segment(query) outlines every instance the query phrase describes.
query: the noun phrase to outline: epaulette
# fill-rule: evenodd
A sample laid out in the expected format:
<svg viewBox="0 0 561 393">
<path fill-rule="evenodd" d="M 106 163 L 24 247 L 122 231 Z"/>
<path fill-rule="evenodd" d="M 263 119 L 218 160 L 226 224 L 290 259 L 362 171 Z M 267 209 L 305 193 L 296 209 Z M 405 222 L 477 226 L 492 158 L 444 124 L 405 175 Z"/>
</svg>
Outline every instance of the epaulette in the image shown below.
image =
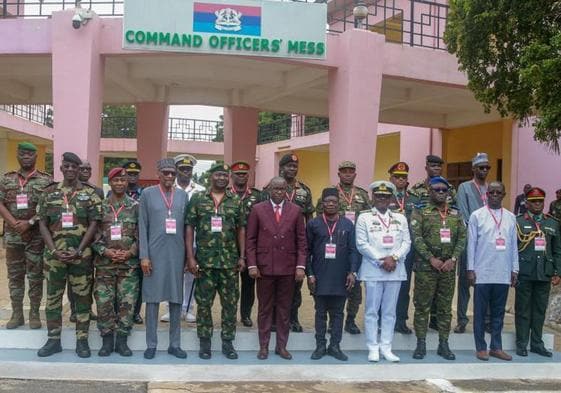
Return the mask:
<svg viewBox="0 0 561 393">
<path fill-rule="evenodd" d="M 46 190 L 50 187 L 55 186 L 59 186 L 57 185 L 61 182 L 58 182 L 54 181 L 50 183 L 45 186 L 44 190 Z"/>
<path fill-rule="evenodd" d="M 94 190 L 96 189 L 96 186 L 91 184 L 87 182 L 82 182 L 83 185 L 90 188 Z"/>
<path fill-rule="evenodd" d="M 456 216 L 460 214 L 459 210 L 457 208 L 453 207 L 449 209 L 449 214 L 452 215 Z"/>
<path fill-rule="evenodd" d="M 253 191 L 261 193 L 260 192 L 262 191 L 254 187 L 250 187 L 250 189 L 253 193 Z"/>
<path fill-rule="evenodd" d="M 17 171 L 9 171 L 5 173 L 4 173 L 3 177 L 4 176 L 10 175 L 17 174 Z"/>
<path fill-rule="evenodd" d="M 355 186 L 357 189 L 362 191 L 368 194 L 368 191 L 365 189 L 361 187 L 357 186 Z"/>
<path fill-rule="evenodd" d="M 51 175 L 49 173 L 39 170 L 37 170 L 37 174 L 38 173 L 42 175 L 50 177 Z"/>
<path fill-rule="evenodd" d="M 367 209 L 359 211 L 359 215 L 360 214 L 368 212 L 370 212 L 373 210 L 369 209 Z"/>
</svg>

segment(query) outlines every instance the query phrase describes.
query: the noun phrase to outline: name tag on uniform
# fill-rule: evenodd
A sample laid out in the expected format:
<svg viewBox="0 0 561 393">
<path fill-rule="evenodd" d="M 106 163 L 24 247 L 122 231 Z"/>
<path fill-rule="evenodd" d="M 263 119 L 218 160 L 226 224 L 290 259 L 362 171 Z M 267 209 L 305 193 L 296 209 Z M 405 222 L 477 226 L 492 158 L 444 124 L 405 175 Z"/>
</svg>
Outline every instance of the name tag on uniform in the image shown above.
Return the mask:
<svg viewBox="0 0 561 393">
<path fill-rule="evenodd" d="M 16 197 L 16 208 L 19 210 L 24 209 L 28 209 L 28 198 L 27 194 L 17 194 Z"/>
<path fill-rule="evenodd" d="M 345 211 L 345 217 L 354 223 L 355 223 L 356 215 L 356 213 L 352 211 Z"/>
<path fill-rule="evenodd" d="M 214 216 L 212 217 L 211 218 L 211 232 L 214 233 L 221 233 L 223 225 L 222 224 L 222 217 L 218 216 Z"/>
<path fill-rule="evenodd" d="M 502 237 L 497 237 L 495 242 L 496 246 L 496 250 L 501 251 L 502 251 L 506 250 L 506 239 Z"/>
<path fill-rule="evenodd" d="M 335 259 L 336 257 L 336 244 L 330 243 L 326 243 L 325 248 L 325 259 Z"/>
<path fill-rule="evenodd" d="M 166 234 L 176 234 L 177 229 L 176 224 L 176 219 L 171 218 L 167 218 L 165 221 L 165 228 Z"/>
<path fill-rule="evenodd" d="M 122 239 L 122 228 L 120 224 L 114 224 L 116 225 L 111 225 L 110 230 L 110 239 L 113 241 L 118 241 Z"/>
<path fill-rule="evenodd" d="M 441 228 L 440 231 L 440 239 L 441 243 L 451 243 L 451 230 L 448 228 Z"/>
<path fill-rule="evenodd" d="M 536 237 L 534 240 L 534 246 L 535 251 L 545 251 L 546 249 L 546 241 L 545 237 Z"/>
<path fill-rule="evenodd" d="M 74 222 L 73 213 L 71 212 L 63 212 L 62 215 L 62 228 L 73 228 L 74 226 Z"/>
<path fill-rule="evenodd" d="M 387 249 L 393 248 L 394 246 L 394 236 L 392 235 L 384 235 L 382 238 L 382 246 Z"/>
</svg>

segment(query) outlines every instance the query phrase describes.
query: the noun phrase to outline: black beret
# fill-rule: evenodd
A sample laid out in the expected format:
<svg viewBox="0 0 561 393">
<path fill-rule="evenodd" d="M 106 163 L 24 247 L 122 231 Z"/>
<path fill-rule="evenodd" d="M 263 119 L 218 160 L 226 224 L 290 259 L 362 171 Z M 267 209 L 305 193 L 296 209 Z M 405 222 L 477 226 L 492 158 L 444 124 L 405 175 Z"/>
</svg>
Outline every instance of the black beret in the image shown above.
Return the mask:
<svg viewBox="0 0 561 393">
<path fill-rule="evenodd" d="M 279 166 L 283 166 L 290 163 L 297 163 L 299 162 L 298 157 L 294 154 L 290 153 L 283 156 L 279 162 Z"/>
<path fill-rule="evenodd" d="M 331 187 L 323 189 L 322 194 L 322 200 L 326 198 L 332 196 L 337 196 L 335 197 L 339 198 L 339 193 L 337 189 L 333 187 Z"/>
<path fill-rule="evenodd" d="M 434 155 L 427 155 L 426 158 L 426 162 L 428 163 L 432 163 L 443 164 L 444 162 L 442 158 L 438 156 Z"/>
<path fill-rule="evenodd" d="M 82 163 L 81 158 L 80 160 L 79 156 L 74 153 L 70 152 L 64 152 L 62 156 L 62 161 L 64 161 L 74 163 L 77 165 L 81 165 Z"/>
</svg>

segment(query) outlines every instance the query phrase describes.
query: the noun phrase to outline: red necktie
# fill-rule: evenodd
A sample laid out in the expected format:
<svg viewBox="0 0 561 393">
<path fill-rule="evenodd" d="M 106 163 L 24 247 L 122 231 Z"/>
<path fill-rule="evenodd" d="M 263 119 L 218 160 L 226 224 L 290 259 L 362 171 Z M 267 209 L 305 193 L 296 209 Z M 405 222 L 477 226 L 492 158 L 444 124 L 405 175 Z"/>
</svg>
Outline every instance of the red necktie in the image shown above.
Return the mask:
<svg viewBox="0 0 561 393">
<path fill-rule="evenodd" d="M 275 205 L 274 207 L 275 209 L 275 213 L 274 211 L 276 222 L 279 223 L 280 223 L 281 217 L 281 209 L 279 205 Z"/>
</svg>

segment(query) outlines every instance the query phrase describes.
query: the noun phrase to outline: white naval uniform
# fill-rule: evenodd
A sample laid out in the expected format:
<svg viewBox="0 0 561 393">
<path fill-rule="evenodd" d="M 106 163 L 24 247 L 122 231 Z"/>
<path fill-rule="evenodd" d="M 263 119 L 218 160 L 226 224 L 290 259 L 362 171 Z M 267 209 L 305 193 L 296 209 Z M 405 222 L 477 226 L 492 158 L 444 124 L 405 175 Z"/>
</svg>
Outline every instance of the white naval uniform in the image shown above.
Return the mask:
<svg viewBox="0 0 561 393">
<path fill-rule="evenodd" d="M 381 306 L 381 333 L 380 344 L 390 350 L 393 337 L 396 317 L 396 306 L 402 281 L 406 280 L 407 276 L 404 262 L 411 246 L 411 242 L 408 224 L 405 215 L 387 210 L 385 214 L 381 214 L 373 207 L 370 212 L 360 213 L 356 223 L 356 243 L 357 249 L 362 255 L 362 263 L 358 274 L 359 280 L 364 282 L 366 290 L 365 313 L 365 332 L 368 350 L 375 350 L 379 345 L 377 336 L 378 326 L 378 312 Z M 388 256 L 394 256 L 398 258 L 396 269 L 392 272 L 388 272 L 381 267 L 381 260 Z M 393 245 L 387 241 L 390 235 L 393 239 Z M 385 236 L 387 244 L 382 243 Z M 381 216 L 382 220 L 377 216 Z"/>
</svg>

